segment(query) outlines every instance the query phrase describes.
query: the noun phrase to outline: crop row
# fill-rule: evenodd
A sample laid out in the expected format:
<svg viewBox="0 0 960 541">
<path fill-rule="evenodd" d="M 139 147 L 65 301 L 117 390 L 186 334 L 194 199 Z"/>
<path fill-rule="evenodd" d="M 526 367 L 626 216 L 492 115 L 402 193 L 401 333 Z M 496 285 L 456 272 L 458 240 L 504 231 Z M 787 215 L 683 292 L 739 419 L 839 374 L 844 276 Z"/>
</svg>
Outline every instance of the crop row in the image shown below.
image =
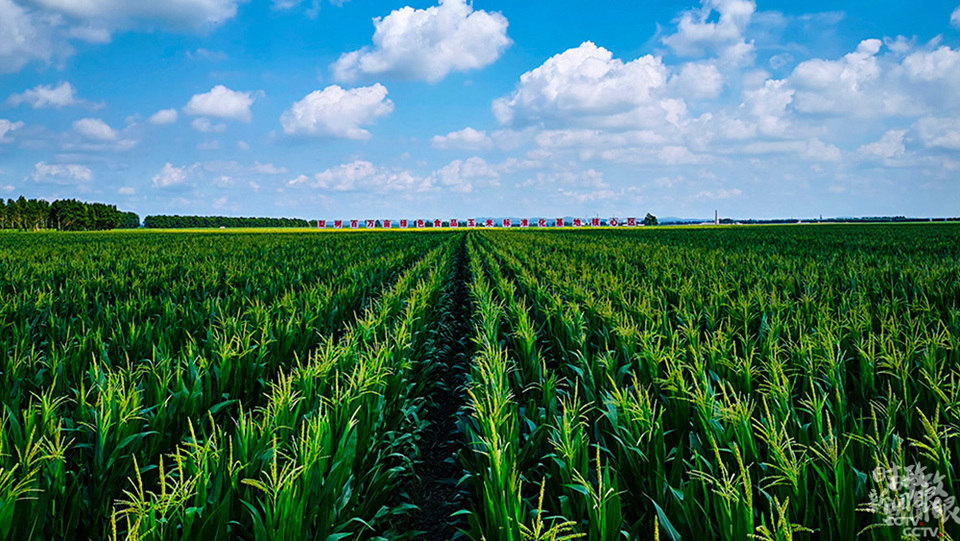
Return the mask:
<svg viewBox="0 0 960 541">
<path fill-rule="evenodd" d="M 261 472 L 286 473 L 306 482 L 308 474 L 332 476 L 325 490 L 353 484 L 353 497 L 309 508 L 346 517 L 340 522 L 309 516 L 296 523 L 305 531 L 322 527 L 350 529 L 373 519 L 380 510 L 367 495 L 397 477 L 386 451 L 405 440 L 380 430 L 414 413 L 415 386 L 390 380 L 392 394 L 373 398 L 399 363 L 414 363 L 430 350 L 420 346 L 435 315 L 433 303 L 448 256 L 449 236 L 313 237 L 186 234 L 164 236 L 144 234 L 132 242 L 129 236 L 9 237 L 0 256 L 1 395 L 5 409 L 0 414 L 0 537 L 18 539 L 105 539 L 115 535 L 137 539 L 168 539 L 198 536 L 261 538 L 277 519 L 276 494 L 268 492 Z M 353 443 L 355 457 L 331 464 L 324 448 L 333 437 Z M 304 460 L 310 452 L 319 463 L 288 465 L 288 459 Z M 300 436 L 309 434 L 317 447 L 311 451 Z M 368 450 L 382 443 L 387 438 L 382 456 Z M 298 538 L 286 530 L 277 539 Z"/>
<path fill-rule="evenodd" d="M 592 540 L 635 539 L 660 535 L 675 539 L 790 539 L 794 537 L 901 539 L 913 524 L 887 525 L 890 509 L 870 508 L 870 495 L 892 498 L 882 480 L 921 469 L 939 483 L 945 514 L 928 510 L 926 519 L 943 534 L 959 537 L 953 498 L 960 492 L 956 469 L 960 421 L 960 263 L 955 229 L 824 228 L 812 233 L 749 229 L 678 234 L 558 232 L 554 234 L 486 232 L 474 242 L 473 257 L 478 349 L 474 365 L 470 430 L 476 443 L 464 462 L 475 504 L 467 518 L 473 539 L 525 539 L 540 517 L 552 517 L 556 535 L 582 533 Z"/>
</svg>

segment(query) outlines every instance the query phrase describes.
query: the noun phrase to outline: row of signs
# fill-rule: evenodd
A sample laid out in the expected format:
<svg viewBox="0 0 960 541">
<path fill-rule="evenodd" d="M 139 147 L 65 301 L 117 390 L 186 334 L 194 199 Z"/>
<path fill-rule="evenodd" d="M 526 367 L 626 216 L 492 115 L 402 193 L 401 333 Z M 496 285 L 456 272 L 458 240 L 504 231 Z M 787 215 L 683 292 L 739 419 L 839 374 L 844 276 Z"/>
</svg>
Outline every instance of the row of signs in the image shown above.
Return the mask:
<svg viewBox="0 0 960 541">
<path fill-rule="evenodd" d="M 448 227 L 455 228 L 464 226 L 469 228 L 478 227 L 496 227 L 493 218 L 480 221 L 470 218 L 463 225 L 456 219 L 451 219 Z M 326 228 L 329 222 L 336 229 L 342 229 L 346 223 L 352 229 L 359 228 L 360 220 L 318 220 L 318 228 Z M 615 218 L 608 219 L 606 225 L 613 227 L 622 226 L 634 227 L 643 224 L 633 217 L 622 220 Z M 399 228 L 404 229 L 411 227 L 424 228 L 429 221 L 423 219 L 413 220 L 402 219 L 398 221 Z M 574 227 L 590 226 L 597 227 L 601 226 L 600 218 L 585 219 L 575 218 L 571 221 Z M 541 218 L 536 221 L 536 227 L 548 227 L 551 223 L 555 227 L 564 227 L 564 219 L 549 220 Z M 531 221 L 524 218 L 519 221 L 519 227 L 531 227 Z M 365 228 L 370 229 L 376 228 L 375 220 L 365 220 Z M 392 227 L 393 222 L 389 220 L 382 220 L 382 228 L 388 229 Z M 502 227 L 512 227 L 512 221 L 508 219 L 502 219 Z M 432 221 L 433 227 L 438 228 L 442 227 L 442 221 L 437 219 Z"/>
</svg>

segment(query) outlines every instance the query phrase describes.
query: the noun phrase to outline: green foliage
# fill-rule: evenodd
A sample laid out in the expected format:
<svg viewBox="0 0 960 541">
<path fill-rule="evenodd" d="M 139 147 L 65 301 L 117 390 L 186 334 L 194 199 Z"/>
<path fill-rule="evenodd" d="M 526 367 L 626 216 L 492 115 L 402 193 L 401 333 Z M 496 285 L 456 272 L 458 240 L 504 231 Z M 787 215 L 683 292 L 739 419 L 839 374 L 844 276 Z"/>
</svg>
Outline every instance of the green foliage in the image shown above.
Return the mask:
<svg viewBox="0 0 960 541">
<path fill-rule="evenodd" d="M 465 538 L 490 541 L 655 539 L 892 540 L 910 536 L 867 507 L 873 469 L 919 465 L 942 478 L 949 497 L 960 495 L 960 226 L 949 224 L 587 230 L 496 230 L 317 234 L 241 232 L 139 232 L 46 235 L 12 232 L 0 238 L 0 539 L 242 539 L 314 540 L 407 538 L 403 489 L 410 487 L 436 363 L 445 363 L 441 338 L 450 310 L 465 309 L 474 327 L 466 399 L 459 418 L 462 509 L 456 516 Z M 449 298 L 462 243 L 466 243 L 469 306 L 453 307 Z M 57 204 L 58 217 L 83 216 L 76 201 Z M 937 523 L 945 537 L 960 538 L 955 522 Z"/>
<path fill-rule="evenodd" d="M 530 232 L 486 231 L 473 233 L 474 288 L 478 311 L 475 387 L 499 398 L 498 408 L 484 407 L 476 389 L 469 430 L 477 444 L 463 459 L 474 503 L 467 518 L 471 539 L 513 539 L 515 523 L 526 536 L 542 510 L 591 539 L 646 539 L 651 529 L 669 539 L 901 539 L 901 528 L 888 526 L 865 505 L 876 486 L 868 476 L 877 467 L 898 469 L 916 464 L 940 475 L 950 498 L 960 495 L 955 463 L 960 451 L 960 228 L 954 225 L 886 225 L 701 229 Z M 495 455 L 483 427 L 496 427 L 505 452 Z M 938 525 L 943 535 L 958 539 L 958 524 L 947 519 Z M 493 455 L 510 478 L 489 477 Z M 525 487 L 542 482 L 544 496 L 540 502 Z M 502 504 L 483 498 L 490 493 L 508 496 Z"/>
<path fill-rule="evenodd" d="M 80 231 L 105 230 L 123 227 L 127 228 L 139 226 L 139 219 L 134 212 L 123 213 L 117 210 L 116 206 L 99 203 L 86 203 L 75 200 L 57 200 L 52 203 L 43 200 L 27 199 L 22 196 L 16 200 L 0 201 L 0 229 L 15 229 L 33 231 L 44 229 L 54 229 L 68 231 Z"/>
<path fill-rule="evenodd" d="M 143 222 L 144 228 L 157 229 L 221 228 L 262 228 L 315 227 L 318 222 L 292 218 L 237 217 L 211 216 L 149 215 L 145 217 Z"/>
</svg>

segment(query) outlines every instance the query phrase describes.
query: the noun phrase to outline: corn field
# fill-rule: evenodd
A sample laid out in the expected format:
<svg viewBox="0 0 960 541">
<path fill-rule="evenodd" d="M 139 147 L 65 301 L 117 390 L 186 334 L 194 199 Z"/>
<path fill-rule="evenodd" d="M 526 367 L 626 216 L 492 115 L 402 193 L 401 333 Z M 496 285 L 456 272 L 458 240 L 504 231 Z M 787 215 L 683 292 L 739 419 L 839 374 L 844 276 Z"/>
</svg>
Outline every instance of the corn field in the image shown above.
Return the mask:
<svg viewBox="0 0 960 541">
<path fill-rule="evenodd" d="M 960 233 L 957 224 L 908 224 L 610 230 L 367 232 L 5 233 L 0 242 L 0 538 L 34 540 L 351 540 L 356 539 L 583 540 L 831 540 L 960 539 Z M 449 485 L 438 527 L 422 528 L 431 490 Z M 423 457 L 449 454 L 443 480 Z M 455 418 L 450 434 L 437 432 L 438 410 Z M 452 361 L 454 349 L 467 359 L 462 365 Z"/>
</svg>

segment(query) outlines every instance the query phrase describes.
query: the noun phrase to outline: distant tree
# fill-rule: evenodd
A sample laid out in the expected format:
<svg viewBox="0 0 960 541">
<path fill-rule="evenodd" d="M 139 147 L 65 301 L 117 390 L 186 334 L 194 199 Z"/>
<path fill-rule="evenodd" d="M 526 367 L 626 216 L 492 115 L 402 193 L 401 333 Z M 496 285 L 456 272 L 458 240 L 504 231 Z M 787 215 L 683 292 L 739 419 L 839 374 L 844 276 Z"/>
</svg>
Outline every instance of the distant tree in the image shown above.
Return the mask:
<svg viewBox="0 0 960 541">
<path fill-rule="evenodd" d="M 118 228 L 123 229 L 135 229 L 140 227 L 140 218 L 136 213 L 132 212 L 121 212 L 121 219 Z"/>
<path fill-rule="evenodd" d="M 656 216 L 652 215 L 651 213 L 647 213 L 643 220 L 644 225 L 647 226 L 653 226 L 658 225 L 658 221 Z"/>
</svg>

